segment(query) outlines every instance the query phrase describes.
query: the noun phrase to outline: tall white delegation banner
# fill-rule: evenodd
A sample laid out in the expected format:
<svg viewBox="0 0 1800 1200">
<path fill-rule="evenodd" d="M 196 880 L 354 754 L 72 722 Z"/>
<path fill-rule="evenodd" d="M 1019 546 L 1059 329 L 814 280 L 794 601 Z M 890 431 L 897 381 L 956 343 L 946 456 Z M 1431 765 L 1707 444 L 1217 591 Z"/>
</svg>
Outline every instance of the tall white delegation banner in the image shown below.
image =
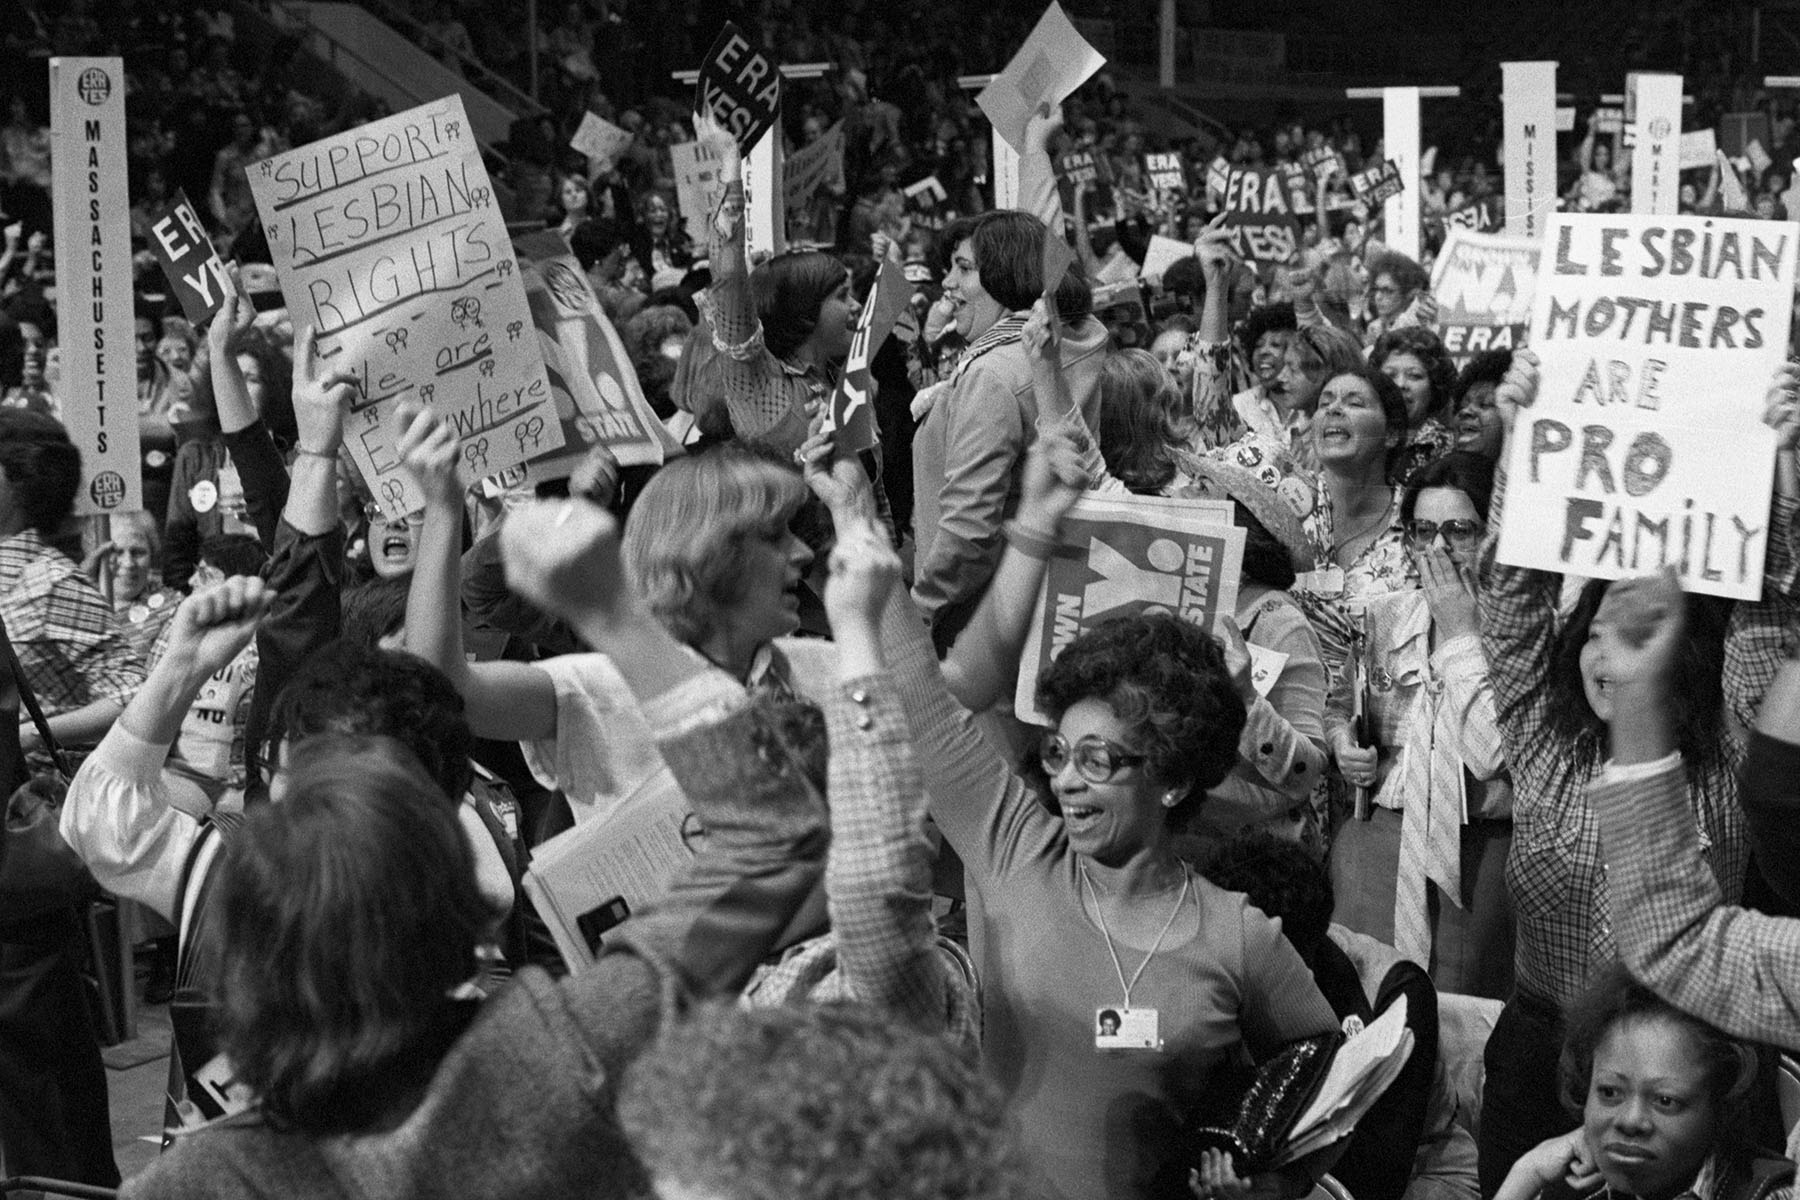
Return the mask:
<svg viewBox="0 0 1800 1200">
<path fill-rule="evenodd" d="M 1636 75 L 1635 144 L 1632 153 L 1631 211 L 1638 214 L 1675 215 L 1678 207 L 1683 76 L 1678 75 L 1641 73 Z"/>
<path fill-rule="evenodd" d="M 143 508 L 137 419 L 132 268 L 126 162 L 125 78 L 121 58 L 51 58 L 53 236 L 58 260 L 57 312 L 63 360 L 60 394 L 63 423 L 81 454 L 82 474 L 74 512 L 84 517 Z"/>
<path fill-rule="evenodd" d="M 1420 92 L 1418 87 L 1391 87 L 1383 89 L 1385 155 L 1398 167 L 1404 187 L 1401 193 L 1388 199 L 1385 204 L 1385 244 L 1417 261 L 1421 255 L 1420 168 Z"/>
<path fill-rule="evenodd" d="M 1557 193 L 1556 136 L 1556 62 L 1552 61 L 1502 62 L 1505 172 L 1505 233 L 1514 237 L 1541 238 L 1548 215 L 1556 209 Z"/>
</svg>

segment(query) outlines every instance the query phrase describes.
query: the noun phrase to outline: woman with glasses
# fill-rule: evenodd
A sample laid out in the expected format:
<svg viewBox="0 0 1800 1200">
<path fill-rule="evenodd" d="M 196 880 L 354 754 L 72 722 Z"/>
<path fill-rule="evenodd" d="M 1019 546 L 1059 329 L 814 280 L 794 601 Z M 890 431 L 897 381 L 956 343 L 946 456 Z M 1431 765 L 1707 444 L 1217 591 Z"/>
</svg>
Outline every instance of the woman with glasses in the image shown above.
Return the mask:
<svg viewBox="0 0 1800 1200">
<path fill-rule="evenodd" d="M 1369 364 L 1395 382 L 1406 401 L 1407 431 L 1403 442 L 1389 458 L 1389 477 L 1396 482 L 1406 482 L 1418 468 L 1448 452 L 1456 439 L 1447 425 L 1458 373 L 1442 340 L 1428 328 L 1410 327 L 1386 333 L 1373 345 Z"/>
<path fill-rule="evenodd" d="M 1365 344 L 1372 346 L 1384 335 L 1396 329 L 1430 325 L 1435 321 L 1436 305 L 1431 293 L 1429 276 L 1420 264 L 1406 256 L 1390 250 L 1372 255 L 1367 264 L 1367 275 Z"/>
<path fill-rule="evenodd" d="M 1353 820 L 1340 831 L 1331 855 L 1339 922 L 1387 943 L 1428 968 L 1440 990 L 1505 999 L 1512 984 L 1512 921 L 1502 873 L 1511 841 L 1512 797 L 1476 615 L 1475 566 L 1493 491 L 1494 466 L 1482 456 L 1457 451 L 1419 470 L 1408 482 L 1400 509 L 1407 550 L 1422 579 L 1422 588 L 1377 597 L 1367 605 L 1361 677 L 1340 679 L 1327 701 L 1326 727 L 1334 758 L 1345 781 L 1372 794 L 1368 820 Z M 1352 716 L 1356 688 L 1362 690 L 1364 738 L 1359 738 Z"/>
</svg>

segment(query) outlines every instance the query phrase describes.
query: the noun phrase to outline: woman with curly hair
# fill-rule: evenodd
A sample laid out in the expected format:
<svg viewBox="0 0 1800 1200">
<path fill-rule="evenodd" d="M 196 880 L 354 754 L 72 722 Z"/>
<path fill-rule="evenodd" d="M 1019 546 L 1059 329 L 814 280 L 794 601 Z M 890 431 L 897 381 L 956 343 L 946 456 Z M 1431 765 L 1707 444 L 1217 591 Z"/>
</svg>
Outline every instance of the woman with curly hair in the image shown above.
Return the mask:
<svg viewBox="0 0 1800 1200">
<path fill-rule="evenodd" d="M 1406 401 L 1407 432 L 1400 446 L 1389 457 L 1388 471 L 1390 481 L 1403 484 L 1418 468 L 1450 451 L 1456 439 L 1447 425 L 1457 380 L 1456 369 L 1441 339 L 1429 329 L 1409 327 L 1388 332 L 1377 340 L 1371 352 L 1369 365 L 1395 382 Z"/>
<path fill-rule="evenodd" d="M 1794 1164 L 1772 1153 L 1759 1157 L 1749 1136 L 1756 1125 L 1747 1102 L 1759 1075 L 1756 1051 L 1674 1007 L 1615 965 L 1592 985 L 1573 1008 L 1559 1063 L 1563 1107 L 1582 1121 L 1579 1129 L 1543 1142 L 1512 1165 L 1496 1200 L 1537 1200 L 1544 1190 L 1565 1183 L 1584 1189 L 1603 1181 L 1609 1193 L 1659 1200 L 1685 1195 L 1707 1200 L 1741 1196 L 1791 1197 Z"/>
<path fill-rule="evenodd" d="M 1428 325 L 1435 319 L 1436 305 L 1430 291 L 1430 278 L 1422 266 L 1411 258 L 1394 251 L 1384 251 L 1371 255 L 1367 263 L 1367 321 L 1364 334 L 1365 344 L 1372 345 L 1384 335 L 1396 329 Z"/>
</svg>

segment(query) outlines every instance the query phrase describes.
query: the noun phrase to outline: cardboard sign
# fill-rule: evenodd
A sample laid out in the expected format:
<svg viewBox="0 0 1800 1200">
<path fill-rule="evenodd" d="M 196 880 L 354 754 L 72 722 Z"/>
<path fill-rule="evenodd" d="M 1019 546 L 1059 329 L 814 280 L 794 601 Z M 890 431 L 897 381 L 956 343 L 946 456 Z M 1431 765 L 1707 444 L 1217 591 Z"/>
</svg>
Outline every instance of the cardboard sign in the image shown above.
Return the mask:
<svg viewBox="0 0 1800 1200">
<path fill-rule="evenodd" d="M 1206 189 L 1209 197 L 1223 198 L 1229 185 L 1231 168 L 1227 160 L 1222 156 L 1218 156 L 1209 163 L 1206 178 Z"/>
<path fill-rule="evenodd" d="M 378 503 L 394 518 L 423 507 L 424 495 L 399 460 L 392 412 L 402 398 L 412 397 L 447 416 L 462 442 L 461 477 L 466 485 L 563 445 L 563 436 L 507 232 L 460 96 L 452 96 L 264 160 L 249 171 L 251 188 L 293 321 L 315 327 L 321 359 L 356 376 L 362 390 L 346 422 L 345 441 Z"/>
<path fill-rule="evenodd" d="M 1154 283 L 1159 283 L 1168 268 L 1176 263 L 1194 257 L 1194 248 L 1191 244 L 1153 233 L 1147 248 L 1142 269 L 1142 277 Z"/>
<path fill-rule="evenodd" d="M 579 126 L 569 145 L 584 155 L 589 161 L 592 172 L 597 175 L 607 173 L 633 141 L 633 134 L 608 122 L 591 112 L 584 112 Z"/>
<path fill-rule="evenodd" d="M 230 285 L 228 275 L 197 213 L 183 192 L 178 190 L 173 203 L 152 214 L 149 246 L 181 304 L 183 313 L 196 329 L 205 326 L 223 305 L 224 296 Z"/>
<path fill-rule="evenodd" d="M 1058 549 L 1048 562 L 1019 672 L 1015 706 L 1020 719 L 1037 724 L 1052 723 L 1036 707 L 1036 687 L 1043 670 L 1075 639 L 1105 619 L 1169 611 L 1211 632 L 1220 617 L 1235 614 L 1245 532 L 1231 523 L 1230 505 L 1211 501 L 1184 501 L 1124 494 L 1089 495 L 1076 502 L 1064 520 Z"/>
<path fill-rule="evenodd" d="M 1460 228 L 1475 232 L 1491 232 L 1499 229 L 1502 221 L 1500 206 L 1496 198 L 1490 196 L 1469 202 L 1445 215 L 1444 221 L 1447 228 Z"/>
<path fill-rule="evenodd" d="M 1680 169 L 1707 168 L 1713 164 L 1717 150 L 1716 133 L 1712 128 L 1682 133 L 1680 140 Z"/>
<path fill-rule="evenodd" d="M 1596 109 L 1592 118 L 1591 127 L 1596 134 L 1622 134 L 1624 127 L 1624 112 L 1621 107 L 1609 106 Z"/>
<path fill-rule="evenodd" d="M 592 445 L 604 444 L 621 465 L 661 464 L 670 448 L 663 427 L 642 392 L 629 353 L 606 316 L 566 241 L 554 230 L 516 238 L 513 247 L 561 431 L 561 450 L 529 462 L 529 478 L 534 481 L 567 477 Z"/>
<path fill-rule="evenodd" d="M 1716 158 L 1720 179 L 1720 200 L 1723 213 L 1729 214 L 1750 212 L 1750 204 L 1747 192 L 1735 166 L 1722 152 L 1718 152 Z"/>
<path fill-rule="evenodd" d="M 795 151 L 783 163 L 783 191 L 785 208 L 790 213 L 798 213 L 811 203 L 822 188 L 844 189 L 844 137 L 842 123 L 838 121 L 815 142 Z"/>
<path fill-rule="evenodd" d="M 1793 224 L 1716 218 L 1559 213 L 1551 220 L 1532 313 L 1529 342 L 1541 360 L 1538 400 L 1520 415 L 1508 468 L 1509 493 L 1499 548 L 1501 562 L 1594 578 L 1613 579 L 1677 567 L 1684 589 L 1745 600 L 1761 596 L 1776 434 L 1763 424 L 1764 395 L 1773 371 L 1785 358 L 1800 231 Z"/>
<path fill-rule="evenodd" d="M 1088 187 L 1101 182 L 1106 173 L 1101 157 L 1093 149 L 1084 149 L 1062 155 L 1055 166 L 1058 178 L 1076 187 Z"/>
<path fill-rule="evenodd" d="M 1405 190 L 1403 178 L 1397 164 L 1392 160 L 1387 160 L 1378 166 L 1365 169 L 1352 175 L 1350 179 L 1351 188 L 1357 199 L 1370 206 L 1382 203 L 1391 198 L 1401 195 Z"/>
<path fill-rule="evenodd" d="M 1759 179 L 1773 164 L 1772 159 L 1760 140 L 1752 138 L 1744 147 L 1744 156 L 1749 162 Z"/>
<path fill-rule="evenodd" d="M 1556 63 L 1552 61 L 1503 62 L 1503 138 L 1507 234 L 1522 237 L 1540 237 L 1547 214 L 1557 207 L 1556 132 L 1562 129 L 1556 107 Z"/>
<path fill-rule="evenodd" d="M 1077 31 L 1060 5 L 1052 1 L 1022 46 L 1005 67 L 977 96 L 977 103 L 997 133 L 1016 153 L 1026 151 L 1026 128 L 1033 115 L 1055 109 L 1107 61 Z"/>
<path fill-rule="evenodd" d="M 1279 171 L 1250 167 L 1235 167 L 1230 170 L 1225 192 L 1226 212 L 1224 227 L 1232 231 L 1232 248 L 1242 257 L 1254 261 L 1278 264 L 1290 261 L 1298 250 L 1298 224 L 1293 214 L 1285 181 Z"/>
<path fill-rule="evenodd" d="M 1346 167 L 1341 153 L 1332 146 L 1326 145 L 1306 150 L 1302 156 L 1301 163 L 1312 176 L 1315 182 L 1346 174 Z"/>
<path fill-rule="evenodd" d="M 1146 173 L 1154 187 L 1166 191 L 1182 191 L 1186 185 L 1184 168 L 1179 153 L 1147 153 L 1144 162 Z"/>
<path fill-rule="evenodd" d="M 718 176 L 718 160 L 706 155 L 699 142 L 674 144 L 670 147 L 676 183 L 677 203 L 687 227 L 690 240 L 697 248 L 710 245 L 709 223 L 725 189 Z"/>
<path fill-rule="evenodd" d="M 723 127 L 732 134 L 746 157 L 773 125 L 780 106 L 781 76 L 777 63 L 753 46 L 734 23 L 727 21 L 704 58 L 696 88 L 695 112 L 710 112 Z"/>
<path fill-rule="evenodd" d="M 841 381 L 830 399 L 825 418 L 825 428 L 836 432 L 836 444 L 839 451 L 856 452 L 878 445 L 879 437 L 872 406 L 875 389 L 869 366 L 912 297 L 912 289 L 899 265 L 885 259 L 861 311 Z"/>
<path fill-rule="evenodd" d="M 1067 239 L 1055 231 L 1048 231 L 1043 241 L 1041 268 L 1043 283 L 1043 294 L 1054 316 L 1055 310 L 1054 294 L 1066 275 L 1069 268 L 1076 260 L 1075 252 L 1069 245 Z"/>
<path fill-rule="evenodd" d="M 1458 370 L 1479 352 L 1522 347 L 1530 318 L 1542 243 L 1539 239 L 1492 235 L 1452 226 L 1433 265 L 1432 290 L 1438 305 L 1438 331 Z"/>
<path fill-rule="evenodd" d="M 56 393 L 61 401 L 61 418 L 82 459 L 74 512 L 84 516 L 143 509 L 133 341 L 132 256 L 125 163 L 128 157 L 123 60 L 116 58 L 52 58 L 51 69 L 53 237 L 61 266 L 56 298 L 63 361 Z"/>
</svg>

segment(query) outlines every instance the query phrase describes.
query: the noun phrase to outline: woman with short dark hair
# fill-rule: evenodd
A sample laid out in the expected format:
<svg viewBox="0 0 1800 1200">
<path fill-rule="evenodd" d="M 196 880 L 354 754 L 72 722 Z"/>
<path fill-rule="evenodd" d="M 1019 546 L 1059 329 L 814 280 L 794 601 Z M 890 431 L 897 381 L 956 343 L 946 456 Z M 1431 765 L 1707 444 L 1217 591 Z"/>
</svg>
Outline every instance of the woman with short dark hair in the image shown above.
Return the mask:
<svg viewBox="0 0 1800 1200">
<path fill-rule="evenodd" d="M 1418 327 L 1408 327 L 1389 332 L 1377 340 L 1370 354 L 1369 365 L 1395 381 L 1405 399 L 1407 414 L 1407 436 L 1389 459 L 1389 476 L 1396 482 L 1406 482 L 1419 467 L 1449 451 L 1454 439 L 1447 425 L 1457 373 L 1446 347 L 1434 331 Z"/>
</svg>

